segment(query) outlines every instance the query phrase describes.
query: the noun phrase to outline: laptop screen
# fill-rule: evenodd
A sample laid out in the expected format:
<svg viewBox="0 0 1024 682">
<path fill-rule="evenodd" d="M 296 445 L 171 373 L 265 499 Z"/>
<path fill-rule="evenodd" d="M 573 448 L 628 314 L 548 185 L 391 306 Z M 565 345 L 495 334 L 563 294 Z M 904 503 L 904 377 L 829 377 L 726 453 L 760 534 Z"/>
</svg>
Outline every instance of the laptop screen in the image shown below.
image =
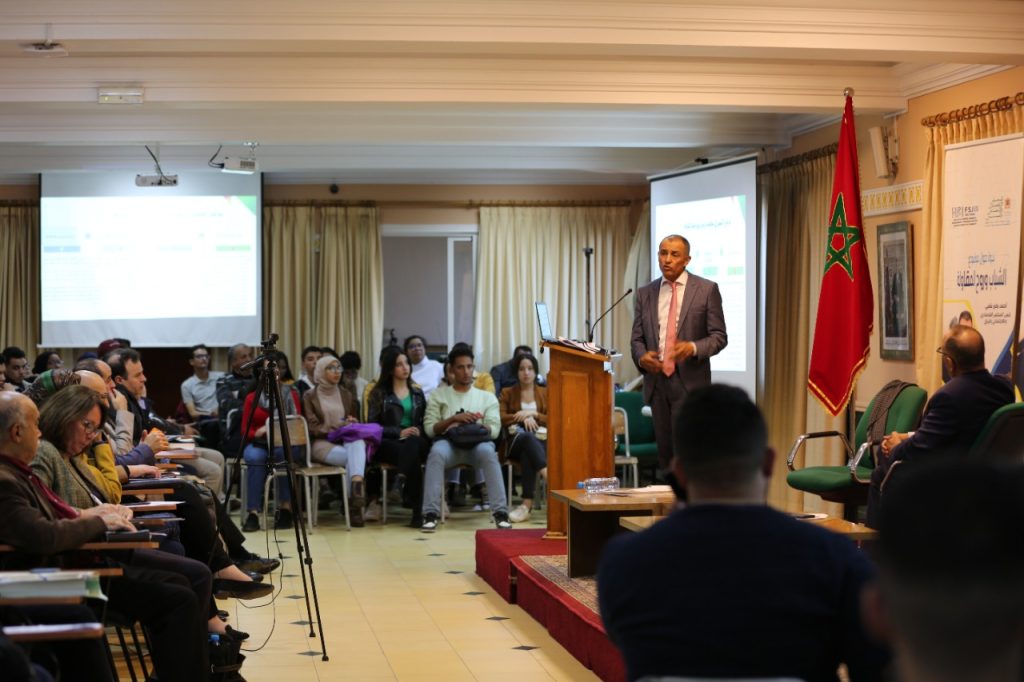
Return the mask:
<svg viewBox="0 0 1024 682">
<path fill-rule="evenodd" d="M 547 306 L 545 302 L 536 302 L 535 304 L 542 340 L 552 340 L 555 338 L 552 332 L 551 322 Z"/>
</svg>

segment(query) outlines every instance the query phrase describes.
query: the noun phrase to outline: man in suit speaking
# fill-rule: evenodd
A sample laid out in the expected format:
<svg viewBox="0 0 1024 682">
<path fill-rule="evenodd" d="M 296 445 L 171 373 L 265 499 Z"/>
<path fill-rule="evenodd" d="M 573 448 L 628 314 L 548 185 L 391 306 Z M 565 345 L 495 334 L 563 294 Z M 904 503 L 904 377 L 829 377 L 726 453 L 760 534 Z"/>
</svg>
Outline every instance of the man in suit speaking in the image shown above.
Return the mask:
<svg viewBox="0 0 1024 682">
<path fill-rule="evenodd" d="M 691 259 L 689 241 L 679 235 L 668 235 L 659 244 L 658 259 L 662 277 L 638 290 L 631 340 L 631 351 L 634 362 L 643 375 L 643 393 L 645 402 L 652 407 L 660 470 L 668 471 L 672 457 L 673 425 L 684 400 L 690 392 L 711 383 L 710 357 L 720 352 L 728 344 L 720 291 L 716 283 L 685 271 Z"/>
</svg>

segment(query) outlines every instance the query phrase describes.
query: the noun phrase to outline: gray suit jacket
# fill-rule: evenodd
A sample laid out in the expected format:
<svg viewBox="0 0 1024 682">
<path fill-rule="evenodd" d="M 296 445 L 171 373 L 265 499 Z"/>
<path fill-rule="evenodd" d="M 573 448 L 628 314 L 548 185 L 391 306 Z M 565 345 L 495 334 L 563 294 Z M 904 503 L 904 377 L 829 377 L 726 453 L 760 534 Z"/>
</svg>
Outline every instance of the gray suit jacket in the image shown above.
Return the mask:
<svg viewBox="0 0 1024 682">
<path fill-rule="evenodd" d="M 689 272 L 680 312 L 677 339 L 693 341 L 697 348 L 697 354 L 677 364 L 673 379 L 681 381 L 688 392 L 711 383 L 710 357 L 721 351 L 728 344 L 721 295 L 717 284 Z M 634 320 L 631 339 L 631 353 L 634 362 L 644 376 L 644 402 L 649 402 L 654 389 L 654 376 L 647 374 L 639 364 L 640 357 L 649 350 L 659 351 L 658 299 L 662 281 L 660 277 L 651 283 L 639 289 L 636 296 Z"/>
</svg>

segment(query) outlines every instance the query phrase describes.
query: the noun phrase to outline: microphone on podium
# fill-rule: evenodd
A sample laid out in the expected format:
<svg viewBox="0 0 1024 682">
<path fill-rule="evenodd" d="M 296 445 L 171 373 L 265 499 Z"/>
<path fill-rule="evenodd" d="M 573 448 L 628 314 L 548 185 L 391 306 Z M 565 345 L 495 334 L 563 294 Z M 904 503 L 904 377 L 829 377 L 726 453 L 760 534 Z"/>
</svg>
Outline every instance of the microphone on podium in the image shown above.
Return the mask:
<svg viewBox="0 0 1024 682">
<path fill-rule="evenodd" d="M 623 300 L 630 294 L 633 292 L 633 288 L 630 288 L 622 295 L 608 308 L 598 317 L 588 331 L 587 340 L 589 343 L 593 343 L 594 337 L 594 331 L 598 323 L 618 305 Z"/>
</svg>

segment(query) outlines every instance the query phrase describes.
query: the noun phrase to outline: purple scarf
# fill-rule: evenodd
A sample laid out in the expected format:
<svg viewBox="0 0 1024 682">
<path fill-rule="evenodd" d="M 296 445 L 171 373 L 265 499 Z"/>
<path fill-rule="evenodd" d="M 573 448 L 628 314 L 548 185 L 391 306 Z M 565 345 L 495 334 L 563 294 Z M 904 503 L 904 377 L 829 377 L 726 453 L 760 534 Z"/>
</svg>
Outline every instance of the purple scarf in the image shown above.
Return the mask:
<svg viewBox="0 0 1024 682">
<path fill-rule="evenodd" d="M 366 441 L 367 455 L 367 460 L 371 461 L 374 453 L 381 443 L 383 431 L 383 427 L 376 423 L 352 423 L 339 426 L 328 433 L 327 438 L 331 443 L 346 443 L 361 440 Z"/>
</svg>

